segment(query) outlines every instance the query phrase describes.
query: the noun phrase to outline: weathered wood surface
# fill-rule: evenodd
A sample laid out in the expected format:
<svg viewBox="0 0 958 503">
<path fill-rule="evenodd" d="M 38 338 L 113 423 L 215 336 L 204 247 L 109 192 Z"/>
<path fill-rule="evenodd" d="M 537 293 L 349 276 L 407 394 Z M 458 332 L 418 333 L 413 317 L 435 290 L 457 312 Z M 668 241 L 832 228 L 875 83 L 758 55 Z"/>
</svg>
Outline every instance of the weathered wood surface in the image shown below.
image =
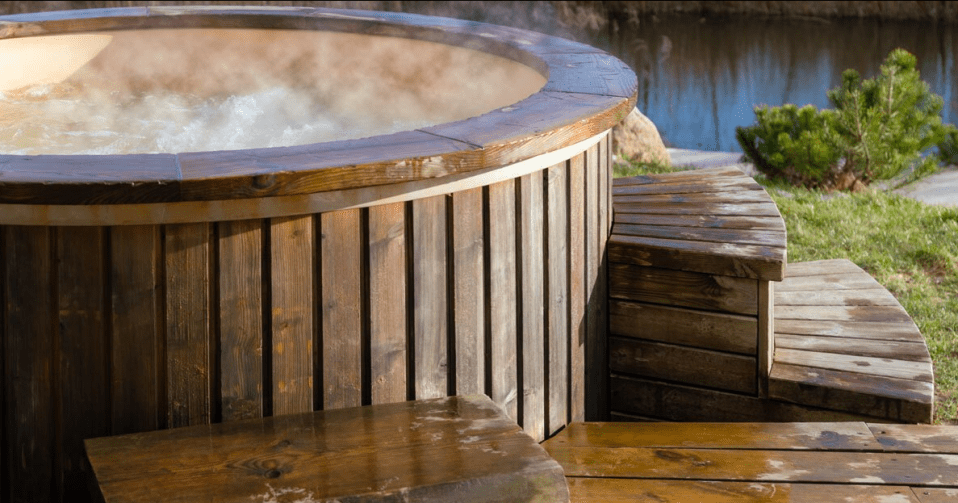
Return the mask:
<svg viewBox="0 0 958 503">
<path fill-rule="evenodd" d="M 197 501 L 224 502 L 293 497 L 318 501 L 359 498 L 365 501 L 392 501 L 399 497 L 419 501 L 568 501 L 567 487 L 560 465 L 485 396 L 465 396 L 310 413 L 90 440 L 86 448 L 104 498 L 109 501 Z"/>
<path fill-rule="evenodd" d="M 612 299 L 610 303 L 610 333 L 616 335 L 669 343 L 705 349 L 750 355 L 756 354 L 758 329 L 756 318 L 748 316 L 703 311 Z"/>
<path fill-rule="evenodd" d="M 520 239 L 517 254 L 519 258 L 519 276 L 521 295 L 519 306 L 521 314 L 520 346 L 519 350 L 522 357 L 520 374 L 522 378 L 520 401 L 522 405 L 521 426 L 534 438 L 544 437 L 545 426 L 546 378 L 548 362 L 543 361 L 544 353 L 541 349 L 546 345 L 545 290 L 544 235 L 544 201 L 542 172 L 519 178 L 519 201 Z"/>
<path fill-rule="evenodd" d="M 776 287 L 774 316 L 776 345 L 769 385 L 769 396 L 774 399 L 869 415 L 895 421 L 930 422 L 933 408 L 933 368 L 926 344 L 914 323 L 896 299 L 863 270 L 850 261 L 842 259 L 793 264 L 788 267 L 789 278 Z"/>
<path fill-rule="evenodd" d="M 679 271 L 649 267 L 639 267 L 612 263 L 609 269 L 610 288 L 609 293 L 611 298 L 739 314 L 757 315 L 757 281 L 752 279 L 713 275 L 702 273 Z"/>
<path fill-rule="evenodd" d="M 954 469 L 958 427 L 870 424 L 862 422 L 827 423 L 574 423 L 542 445 L 564 467 L 573 501 L 633 501 L 647 499 L 672 502 L 697 501 L 947 501 L 958 495 L 958 473 Z M 930 444 L 927 439 L 939 439 L 938 443 Z"/>
<path fill-rule="evenodd" d="M 756 360 L 754 356 L 735 355 L 721 352 L 629 338 L 609 337 L 610 370 L 614 372 L 699 386 L 750 394 L 756 393 Z"/>
</svg>

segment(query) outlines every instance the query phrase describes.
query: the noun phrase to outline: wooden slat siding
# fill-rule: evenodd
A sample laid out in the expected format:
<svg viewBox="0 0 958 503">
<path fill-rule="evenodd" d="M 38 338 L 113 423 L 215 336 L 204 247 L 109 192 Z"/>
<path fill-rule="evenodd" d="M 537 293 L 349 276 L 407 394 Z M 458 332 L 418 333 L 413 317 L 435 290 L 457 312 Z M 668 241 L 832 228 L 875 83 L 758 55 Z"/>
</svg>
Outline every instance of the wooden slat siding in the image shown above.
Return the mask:
<svg viewBox="0 0 958 503">
<path fill-rule="evenodd" d="M 177 427 L 209 423 L 211 419 L 212 403 L 212 393 L 211 384 L 213 369 L 210 362 L 212 347 L 209 315 L 210 311 L 209 258 L 210 234 L 209 224 L 166 225 L 165 234 L 166 314 L 166 348 L 168 407 L 168 423 L 170 427 Z"/>
<path fill-rule="evenodd" d="M 519 179 L 520 230 L 517 253 L 520 258 L 519 279 L 521 291 L 521 318 L 520 343 L 517 349 L 521 357 L 521 400 L 522 412 L 519 423 L 527 433 L 540 442 L 544 437 L 546 416 L 545 403 L 547 362 L 544 358 L 546 340 L 545 335 L 545 261 L 547 254 L 544 239 L 543 173 L 536 172 Z"/>
<path fill-rule="evenodd" d="M 757 322 L 754 317 L 722 313 L 717 313 L 633 302 L 612 299 L 610 303 L 610 334 L 741 354 L 752 355 L 757 354 Z"/>
<path fill-rule="evenodd" d="M 586 336 L 586 420 L 603 420 L 605 410 L 605 384 L 608 372 L 605 340 L 606 334 L 599 332 L 600 305 L 602 294 L 599 290 L 600 250 L 599 236 L 600 232 L 598 175 L 599 176 L 598 146 L 594 146 L 585 151 L 585 207 L 586 215 L 585 224 L 586 246 L 586 317 L 587 321 Z"/>
<path fill-rule="evenodd" d="M 925 425 L 903 424 L 868 424 L 867 426 L 885 452 L 914 452 L 958 454 L 958 429 L 953 425 Z"/>
<path fill-rule="evenodd" d="M 673 269 L 735 277 L 754 278 L 775 281 L 783 280 L 783 266 L 786 256 L 786 249 L 781 247 L 741 244 L 727 244 L 717 248 L 714 243 L 614 234 L 609 239 L 609 259 L 611 263 L 621 263 L 645 266 L 653 265 Z"/>
<path fill-rule="evenodd" d="M 547 398 L 548 408 L 546 436 L 550 436 L 567 424 L 569 392 L 569 317 L 568 290 L 569 286 L 568 183 L 568 164 L 564 162 L 546 170 L 545 195 L 547 250 L 548 257 L 547 276 L 547 297 L 546 301 L 547 319 L 548 396 Z"/>
<path fill-rule="evenodd" d="M 229 421 L 262 417 L 264 405 L 263 398 L 264 381 L 263 376 L 264 340 L 263 327 L 262 269 L 263 251 L 263 220 L 244 220 L 218 223 L 219 305 L 216 312 L 219 317 L 220 339 L 220 390 L 223 421 Z"/>
<path fill-rule="evenodd" d="M 585 277 L 586 270 L 585 258 L 586 252 L 585 223 L 586 213 L 584 209 L 584 153 L 569 159 L 568 173 L 569 275 L 569 315 L 570 319 L 569 330 L 569 421 L 585 421 L 586 329 L 587 322 L 585 304 L 587 297 L 586 287 L 588 283 Z"/>
<path fill-rule="evenodd" d="M 369 207 L 368 219 L 369 223 L 369 272 L 370 372 L 371 400 L 373 404 L 398 402 L 406 400 L 407 359 L 406 308 L 406 257 L 405 202 Z"/>
<path fill-rule="evenodd" d="M 611 159 L 607 143 L 600 141 L 596 146 L 598 189 L 597 201 L 599 205 L 599 220 L 597 228 L 598 252 L 598 276 L 596 282 L 597 308 L 596 329 L 599 335 L 597 339 L 599 345 L 596 352 L 601 359 L 600 366 L 604 369 L 609 369 L 608 320 L 608 308 L 609 290 L 608 273 L 607 246 L 612 218 L 611 197 L 611 188 L 609 184 L 609 179 L 611 167 Z M 599 419 L 608 420 L 609 404 L 608 372 L 603 372 L 599 378 L 599 383 L 601 391 L 598 395 L 599 403 Z M 606 136 L 606 141 L 611 141 L 610 136 Z"/>
<path fill-rule="evenodd" d="M 484 245 L 482 188 L 476 188 L 454 193 L 452 197 L 453 270 L 454 308 L 456 395 L 485 393 L 485 354 L 484 283 L 476 280 L 483 277 L 483 249 Z"/>
<path fill-rule="evenodd" d="M 362 240 L 359 209 L 324 213 L 320 215 L 321 297 L 323 410 L 360 406 L 362 401 L 362 312 L 361 305 L 363 292 L 362 283 Z"/>
<path fill-rule="evenodd" d="M 6 325 L 4 347 L 6 354 L 4 381 L 5 385 L 6 465 L 11 485 L 11 501 L 16 502 L 48 501 L 59 500 L 59 459 L 61 454 L 56 423 L 60 417 L 59 403 L 50 397 L 59 397 L 58 383 L 59 335 L 56 322 L 56 265 L 54 258 L 55 239 L 49 227 L 25 226 L 5 226 L 5 317 Z"/>
<path fill-rule="evenodd" d="M 448 310 L 446 267 L 446 195 L 440 195 L 412 202 L 413 235 L 412 270 L 413 297 L 415 393 L 415 399 L 427 399 L 448 396 L 448 364 L 447 359 L 448 325 L 447 308 Z"/>
<path fill-rule="evenodd" d="M 730 354 L 714 351 L 673 345 L 627 338 L 610 337 L 609 346 L 611 371 L 717 389 L 749 394 L 754 394 L 756 390 L 755 357 Z"/>
<path fill-rule="evenodd" d="M 95 227 L 62 227 L 57 229 L 58 284 L 57 288 L 60 335 L 59 383 L 61 395 L 61 412 L 58 426 L 63 454 L 59 479 L 63 481 L 63 501 L 72 501 L 85 498 L 87 494 L 87 482 L 93 475 L 83 449 L 83 439 L 110 435 L 109 419 L 110 403 L 108 324 L 106 269 L 107 254 L 104 228 Z"/>
<path fill-rule="evenodd" d="M 759 396 L 767 396 L 768 384 L 768 377 L 773 363 L 775 346 L 776 347 L 774 327 L 774 304 L 775 296 L 774 291 L 775 283 L 763 280 L 758 280 L 758 360 L 757 372 L 759 389 L 758 390 Z"/>
<path fill-rule="evenodd" d="M 610 296 L 613 298 L 748 315 L 757 315 L 758 295 L 757 281 L 751 279 L 645 267 L 640 268 L 635 266 L 612 263 L 610 269 Z"/>
<path fill-rule="evenodd" d="M 270 223 L 270 257 L 272 313 L 272 372 L 271 381 L 273 401 L 272 409 L 273 415 L 280 415 L 311 411 L 314 407 L 314 356 L 314 326 L 313 294 L 315 230 L 312 216 L 273 218 Z"/>
<path fill-rule="evenodd" d="M 518 419 L 518 395 L 516 341 L 517 326 L 516 306 L 518 301 L 516 279 L 517 266 L 516 247 L 516 216 L 515 181 L 509 180 L 488 186 L 488 232 L 488 262 L 489 288 L 487 292 L 490 372 L 489 377 L 490 398 L 513 419 Z"/>
<path fill-rule="evenodd" d="M 162 263 L 160 259 L 162 247 L 159 226 L 120 226 L 110 228 L 111 300 L 112 321 L 111 325 L 112 435 L 148 431 L 166 427 L 165 358 L 164 342 L 165 338 L 164 316 L 165 306 L 161 280 Z"/>
<path fill-rule="evenodd" d="M 916 423 L 927 423 L 932 420 L 934 388 L 933 383 L 919 381 L 792 365 L 775 361 L 769 380 L 769 397 L 781 401 L 802 404 L 809 406 L 857 413 L 892 421 Z"/>
<path fill-rule="evenodd" d="M 630 214 L 616 212 L 614 219 L 615 223 L 646 225 L 661 225 L 703 228 L 732 229 L 754 229 L 771 230 L 785 232 L 786 228 L 782 219 L 778 217 L 748 216 L 744 215 L 732 216 L 688 215 L 674 216 L 670 215 L 634 213 Z"/>
</svg>

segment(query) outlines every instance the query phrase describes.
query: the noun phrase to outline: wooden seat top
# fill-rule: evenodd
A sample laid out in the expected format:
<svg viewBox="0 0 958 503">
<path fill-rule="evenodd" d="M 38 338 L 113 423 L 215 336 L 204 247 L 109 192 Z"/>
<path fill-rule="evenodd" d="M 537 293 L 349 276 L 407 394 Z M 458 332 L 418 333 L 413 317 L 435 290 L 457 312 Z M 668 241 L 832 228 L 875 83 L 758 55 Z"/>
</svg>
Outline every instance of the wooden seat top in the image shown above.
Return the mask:
<svg viewBox="0 0 958 503">
<path fill-rule="evenodd" d="M 568 478 L 572 501 L 624 502 L 641 500 L 671 502 L 698 501 L 720 502 L 747 501 L 899 501 L 917 503 L 953 501 L 958 494 L 958 426 L 898 425 L 847 422 L 841 423 L 574 423 L 542 445 L 562 465 Z"/>
<path fill-rule="evenodd" d="M 777 207 L 762 187 L 736 167 L 720 167 L 614 179 L 613 187 L 614 220 L 609 245 L 610 261 L 671 269 L 775 281 L 783 279 L 786 260 L 786 228 Z"/>
<path fill-rule="evenodd" d="M 918 328 L 895 297 L 866 272 L 852 262 L 844 259 L 788 264 L 786 279 L 776 287 L 774 312 L 775 350 L 770 377 L 769 394 L 775 398 L 905 422 L 930 422 L 932 418 L 934 393 L 933 365 L 925 342 Z"/>
<path fill-rule="evenodd" d="M 462 396 L 248 420 L 86 440 L 87 454 L 106 502 L 180 501 L 229 502 L 270 501 L 451 501 L 474 502 L 497 501 L 568 501 L 568 491 L 561 467 L 486 396 Z"/>
</svg>

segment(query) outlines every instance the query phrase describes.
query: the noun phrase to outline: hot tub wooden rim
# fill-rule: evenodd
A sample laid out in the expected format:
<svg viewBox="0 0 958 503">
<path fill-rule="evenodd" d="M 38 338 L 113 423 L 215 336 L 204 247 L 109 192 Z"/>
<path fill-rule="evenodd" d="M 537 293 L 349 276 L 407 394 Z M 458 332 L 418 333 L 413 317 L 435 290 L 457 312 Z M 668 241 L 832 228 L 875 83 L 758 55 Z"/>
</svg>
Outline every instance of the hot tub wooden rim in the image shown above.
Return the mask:
<svg viewBox="0 0 958 503">
<path fill-rule="evenodd" d="M 0 156 L 0 204 L 41 205 L 102 205 L 234 200 L 299 195 L 415 181 L 504 167 L 581 142 L 610 129 L 625 117 L 635 104 L 638 80 L 625 64 L 601 50 L 576 42 L 517 29 L 467 21 L 407 14 L 292 7 L 223 7 L 164 6 L 65 11 L 0 17 L 0 39 L 70 32 L 181 27 L 222 27 L 316 29 L 414 38 L 484 51 L 522 63 L 549 77 L 545 87 L 525 100 L 480 116 L 421 129 L 362 139 L 274 148 L 174 154 Z"/>
</svg>

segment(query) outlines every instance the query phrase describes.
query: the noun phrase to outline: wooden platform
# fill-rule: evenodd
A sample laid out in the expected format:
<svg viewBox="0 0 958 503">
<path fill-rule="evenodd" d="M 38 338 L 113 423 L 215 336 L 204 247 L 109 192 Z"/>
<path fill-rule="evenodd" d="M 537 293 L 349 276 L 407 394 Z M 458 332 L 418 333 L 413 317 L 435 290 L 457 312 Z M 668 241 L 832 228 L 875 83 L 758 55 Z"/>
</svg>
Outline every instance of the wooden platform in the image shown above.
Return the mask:
<svg viewBox="0 0 958 503">
<path fill-rule="evenodd" d="M 769 398 L 811 406 L 866 415 L 899 422 L 932 422 L 934 391 L 932 362 L 923 338 L 917 327 L 896 299 L 866 272 L 848 260 L 827 260 L 788 265 L 787 277 L 777 288 L 775 295 L 775 354 L 769 382 Z"/>
<path fill-rule="evenodd" d="M 109 502 L 181 501 L 185 502 L 314 501 L 419 501 L 423 502 L 568 501 L 568 492 L 561 468 L 539 445 L 486 396 L 465 396 L 379 405 L 200 426 L 87 440 L 86 449 L 104 499 Z"/>
<path fill-rule="evenodd" d="M 929 503 L 955 501 L 958 496 L 958 427 L 848 423 L 574 423 L 542 445 L 564 468 L 573 501 L 633 502 L 638 501 L 677 502 L 788 501 L 828 502 L 832 501 Z"/>
</svg>

